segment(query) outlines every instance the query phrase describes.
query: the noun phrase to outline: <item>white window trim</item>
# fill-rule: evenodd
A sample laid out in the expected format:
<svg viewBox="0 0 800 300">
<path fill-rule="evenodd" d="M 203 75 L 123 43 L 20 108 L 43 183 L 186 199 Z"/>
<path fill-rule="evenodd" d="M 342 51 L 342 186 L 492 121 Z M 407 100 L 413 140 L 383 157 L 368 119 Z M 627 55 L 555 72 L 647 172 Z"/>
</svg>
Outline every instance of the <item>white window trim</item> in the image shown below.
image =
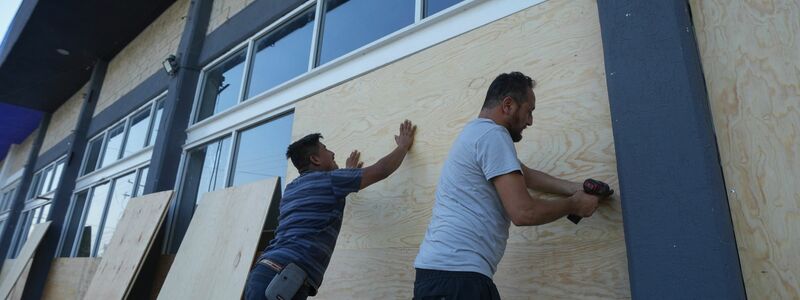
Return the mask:
<svg viewBox="0 0 800 300">
<path fill-rule="evenodd" d="M 194 124 L 190 124 L 186 131 L 187 135 L 186 144 L 193 145 L 209 136 L 235 128 L 239 128 L 243 123 L 252 124 L 264 119 L 264 115 L 283 108 L 329 88 L 413 54 L 487 24 L 540 3 L 545 0 L 466 0 L 375 41 L 336 59 L 238 104 L 228 109 Z M 257 37 L 292 17 L 301 11 L 299 7 L 260 32 Z M 210 64 L 212 66 L 251 42 L 252 37 Z M 200 98 L 196 96 L 194 101 L 196 106 Z"/>
</svg>

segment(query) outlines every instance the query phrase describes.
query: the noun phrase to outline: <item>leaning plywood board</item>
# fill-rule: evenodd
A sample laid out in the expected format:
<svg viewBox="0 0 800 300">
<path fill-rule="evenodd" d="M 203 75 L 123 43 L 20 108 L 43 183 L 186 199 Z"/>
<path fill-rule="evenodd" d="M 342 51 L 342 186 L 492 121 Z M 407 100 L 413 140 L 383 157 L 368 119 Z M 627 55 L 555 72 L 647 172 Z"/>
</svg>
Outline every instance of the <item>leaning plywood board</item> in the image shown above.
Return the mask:
<svg viewBox="0 0 800 300">
<path fill-rule="evenodd" d="M 34 225 L 33 224 L 33 229 L 19 253 L 13 266 L 4 277 L 2 283 L 0 283 L 0 299 L 4 299 L 8 298 L 13 287 L 18 281 L 22 282 L 26 279 L 22 275 L 27 264 L 32 258 L 42 239 L 51 223 L 50 221 Z"/>
<path fill-rule="evenodd" d="M 237 299 L 241 297 L 262 230 L 264 226 L 271 201 L 279 201 L 280 196 L 276 177 L 236 187 L 205 193 L 192 219 L 170 270 L 157 299 L 173 300 L 182 299 Z"/>
<path fill-rule="evenodd" d="M 800 299 L 800 184 L 800 69 L 800 2 L 795 0 L 753 1 L 691 0 L 691 5 L 714 124 L 743 276 L 748 299 Z"/>
<path fill-rule="evenodd" d="M 373 163 L 394 148 L 393 136 L 402 120 L 409 119 L 419 125 L 415 145 L 398 171 L 387 179 L 349 197 L 341 231 L 331 264 L 317 298 L 328 299 L 354 298 L 359 299 L 409 299 L 413 290 L 413 261 L 430 219 L 436 185 L 450 146 L 465 124 L 477 116 L 490 82 L 501 72 L 522 71 L 536 79 L 537 104 L 532 127 L 528 128 L 517 148 L 521 160 L 531 167 L 576 181 L 591 177 L 618 184 L 597 6 L 594 0 L 547 1 L 402 59 L 301 101 L 296 105 L 293 129 L 293 140 L 314 132 L 322 132 L 328 147 L 343 157 L 352 150 L 359 149 L 366 164 Z M 630 298 L 620 203 L 616 200 L 602 205 L 595 216 L 575 225 L 566 220 L 535 227 L 512 227 L 505 256 L 494 279 L 504 299 L 546 298 Z M 289 167 L 290 178 L 296 177 L 296 169 Z"/>
<path fill-rule="evenodd" d="M 65 300 L 77 300 L 84 299 L 84 296 L 100 263 L 101 258 L 89 257 L 78 257 L 74 258 L 58 258 L 54 259 L 43 291 L 42 299 Z"/>
<path fill-rule="evenodd" d="M 132 199 L 128 203 L 100 264 L 86 293 L 86 299 L 126 299 L 134 280 L 138 274 L 141 266 L 164 219 L 173 191 L 164 191 L 166 192 L 155 193 Z"/>
<path fill-rule="evenodd" d="M 15 300 L 22 299 L 22 295 L 26 284 L 26 280 L 18 280 L 14 286 L 6 299 L 7 300 Z M 28 260 L 23 272 L 19 278 L 27 278 L 29 274 L 30 269 L 32 260 Z"/>
</svg>

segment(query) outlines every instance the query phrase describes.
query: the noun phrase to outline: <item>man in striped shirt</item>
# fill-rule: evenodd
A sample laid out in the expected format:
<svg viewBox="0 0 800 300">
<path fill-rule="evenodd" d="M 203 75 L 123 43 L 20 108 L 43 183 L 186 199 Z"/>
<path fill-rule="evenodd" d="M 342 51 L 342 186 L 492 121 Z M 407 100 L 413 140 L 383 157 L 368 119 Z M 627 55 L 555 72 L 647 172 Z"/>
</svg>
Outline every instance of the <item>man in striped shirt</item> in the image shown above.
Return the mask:
<svg viewBox="0 0 800 300">
<path fill-rule="evenodd" d="M 353 151 L 347 160 L 345 169 L 339 169 L 334 159 L 334 154 L 319 140 L 323 137 L 318 133 L 308 135 L 288 146 L 287 155 L 301 175 L 287 185 L 280 206 L 280 214 L 275 237 L 259 259 L 255 268 L 250 272 L 245 291 L 245 299 L 266 299 L 265 291 L 273 280 L 278 280 L 269 287 L 281 288 L 281 284 L 290 285 L 279 280 L 290 275 L 281 273 L 289 264 L 294 264 L 307 274 L 306 278 L 295 294 L 284 299 L 303 299 L 315 295 L 331 258 L 342 223 L 342 219 L 346 196 L 386 178 L 397 170 L 413 143 L 416 126 L 407 120 L 400 125 L 399 134 L 395 136 L 397 147 L 391 152 L 373 165 L 363 168 L 359 151 Z M 279 274 L 287 276 L 275 276 Z"/>
</svg>

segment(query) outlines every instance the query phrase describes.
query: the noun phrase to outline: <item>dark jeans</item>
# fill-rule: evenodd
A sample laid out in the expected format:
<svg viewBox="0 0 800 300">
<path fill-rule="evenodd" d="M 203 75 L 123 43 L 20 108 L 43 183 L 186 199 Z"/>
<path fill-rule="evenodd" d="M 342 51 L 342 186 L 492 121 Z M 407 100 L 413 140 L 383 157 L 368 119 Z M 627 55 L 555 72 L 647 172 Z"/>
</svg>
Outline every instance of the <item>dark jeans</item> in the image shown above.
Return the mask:
<svg viewBox="0 0 800 300">
<path fill-rule="evenodd" d="M 470 300 L 474 299 L 487 300 L 500 300 L 500 295 L 495 285 L 491 279 L 482 274 L 474 272 L 467 272 L 445 271 L 422 269 L 416 269 L 416 277 L 414 285 L 414 300 Z"/>
<path fill-rule="evenodd" d="M 274 270 L 258 263 L 250 272 L 246 283 L 244 300 L 266 300 L 265 291 L 268 285 L 277 274 Z M 291 300 L 304 300 L 308 298 L 309 289 L 303 286 Z"/>
</svg>

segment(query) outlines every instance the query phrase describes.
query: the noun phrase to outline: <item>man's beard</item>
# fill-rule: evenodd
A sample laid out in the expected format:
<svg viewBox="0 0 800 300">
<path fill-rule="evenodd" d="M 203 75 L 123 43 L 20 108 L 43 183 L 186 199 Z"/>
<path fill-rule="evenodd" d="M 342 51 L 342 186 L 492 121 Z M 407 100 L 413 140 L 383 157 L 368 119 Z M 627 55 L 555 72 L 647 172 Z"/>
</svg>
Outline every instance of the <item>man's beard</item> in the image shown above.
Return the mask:
<svg viewBox="0 0 800 300">
<path fill-rule="evenodd" d="M 509 132 L 511 136 L 513 142 L 516 143 L 522 140 L 522 130 L 517 131 L 515 130 L 509 130 Z"/>
</svg>

